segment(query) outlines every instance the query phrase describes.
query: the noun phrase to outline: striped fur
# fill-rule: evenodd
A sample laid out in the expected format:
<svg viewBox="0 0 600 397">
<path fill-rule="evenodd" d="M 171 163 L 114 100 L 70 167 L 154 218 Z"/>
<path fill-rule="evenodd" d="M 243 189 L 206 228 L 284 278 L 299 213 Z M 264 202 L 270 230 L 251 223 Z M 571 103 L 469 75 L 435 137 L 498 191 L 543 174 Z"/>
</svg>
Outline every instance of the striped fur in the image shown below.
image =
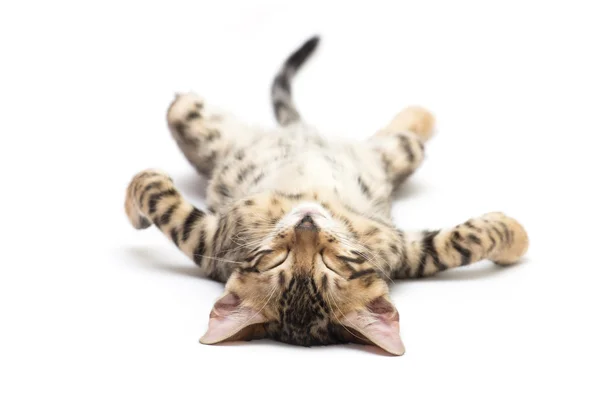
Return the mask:
<svg viewBox="0 0 600 397">
<path fill-rule="evenodd" d="M 299 69 L 313 53 L 318 45 L 320 37 L 314 36 L 303 44 L 299 49 L 289 56 L 276 76 L 273 82 L 271 90 L 271 97 L 276 119 L 280 124 L 284 126 L 299 120 L 300 116 L 293 103 L 291 89 L 291 80 Z"/>
<path fill-rule="evenodd" d="M 517 220 L 496 212 L 477 217 L 451 228 L 430 231 L 410 232 L 397 229 L 392 222 L 390 209 L 394 190 L 419 167 L 424 157 L 425 144 L 434 129 L 434 119 L 428 111 L 417 107 L 407 108 L 365 142 L 347 143 L 331 141 L 300 123 L 291 99 L 290 79 L 316 46 L 318 40 L 314 37 L 288 59 L 272 86 L 276 113 L 282 126 L 277 133 L 248 126 L 194 94 L 178 95 L 169 108 L 167 118 L 172 135 L 186 157 L 197 170 L 210 178 L 207 194 L 208 211 L 199 210 L 183 198 L 167 175 L 155 170 L 144 171 L 135 176 L 127 188 L 125 208 L 132 225 L 140 229 L 155 225 L 209 277 L 226 283 L 225 294 L 215 303 L 203 343 L 267 337 L 293 344 L 310 345 L 351 342 L 376 344 L 394 355 L 405 351 L 398 334 L 398 314 L 390 300 L 388 283 L 393 279 L 425 277 L 487 258 L 500 265 L 515 263 L 527 250 L 528 236 Z"/>
</svg>

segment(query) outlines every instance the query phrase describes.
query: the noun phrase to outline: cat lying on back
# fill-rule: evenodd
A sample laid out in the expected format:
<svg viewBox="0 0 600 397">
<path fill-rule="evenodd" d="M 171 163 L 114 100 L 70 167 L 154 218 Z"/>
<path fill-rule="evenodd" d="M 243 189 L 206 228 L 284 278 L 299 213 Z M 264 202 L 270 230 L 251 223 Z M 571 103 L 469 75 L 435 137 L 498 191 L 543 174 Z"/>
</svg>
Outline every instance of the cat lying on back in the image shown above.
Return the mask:
<svg viewBox="0 0 600 397">
<path fill-rule="evenodd" d="M 206 344 L 266 337 L 288 343 L 306 346 L 350 342 L 374 344 L 395 355 L 402 355 L 405 349 L 399 335 L 399 315 L 389 297 L 388 282 L 394 279 L 424 277 L 487 258 L 501 265 L 514 263 L 527 251 L 528 235 L 517 221 L 498 212 L 482 215 L 452 228 L 409 233 L 397 229 L 392 222 L 390 210 L 393 191 L 422 163 L 425 143 L 432 133 L 434 119 L 428 111 L 415 107 L 404 109 L 384 128 L 365 141 L 348 143 L 330 141 L 302 122 L 291 98 L 290 80 L 319 44 L 315 36 L 287 59 L 272 84 L 272 99 L 276 117 L 281 127 L 271 131 L 249 127 L 194 94 L 178 95 L 169 108 L 167 118 L 172 135 L 189 162 L 202 174 L 210 178 L 207 195 L 208 211 L 199 210 L 181 196 L 168 176 L 160 171 L 148 170 L 137 174 L 127 188 L 126 211 L 133 226 L 140 229 L 154 224 L 202 269 L 207 276 L 226 283 L 223 295 L 213 306 L 207 331 L 200 341 Z"/>
</svg>

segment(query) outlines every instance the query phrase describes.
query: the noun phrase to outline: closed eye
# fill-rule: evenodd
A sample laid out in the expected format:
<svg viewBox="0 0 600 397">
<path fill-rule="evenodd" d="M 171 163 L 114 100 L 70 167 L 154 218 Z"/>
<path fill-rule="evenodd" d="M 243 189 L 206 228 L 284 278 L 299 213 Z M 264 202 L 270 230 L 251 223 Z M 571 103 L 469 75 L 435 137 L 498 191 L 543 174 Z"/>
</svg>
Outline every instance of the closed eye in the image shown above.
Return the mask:
<svg viewBox="0 0 600 397">
<path fill-rule="evenodd" d="M 267 268 L 260 271 L 268 271 L 273 269 L 283 264 L 287 259 L 289 255 L 289 250 L 285 251 L 285 255 L 281 255 L 281 254 L 277 257 L 272 259 L 275 261 L 275 262 Z M 256 265 L 257 267 L 262 261 L 264 257 L 260 259 Z"/>
<path fill-rule="evenodd" d="M 255 254 L 247 258 L 246 261 L 252 263 L 252 262 L 256 262 L 255 265 L 266 255 L 271 253 L 274 251 L 271 249 L 265 249 L 255 253 Z"/>
<path fill-rule="evenodd" d="M 326 268 L 340 276 L 343 277 L 340 273 L 332 268 L 327 262 L 325 255 L 323 254 L 324 250 L 322 250 L 321 249 L 320 254 L 322 261 Z"/>
<path fill-rule="evenodd" d="M 345 262 L 346 263 L 350 263 L 361 264 L 365 262 L 365 258 L 364 255 L 356 251 L 351 251 L 351 253 L 356 256 L 354 257 L 344 256 L 342 255 L 338 255 L 337 258 Z"/>
</svg>

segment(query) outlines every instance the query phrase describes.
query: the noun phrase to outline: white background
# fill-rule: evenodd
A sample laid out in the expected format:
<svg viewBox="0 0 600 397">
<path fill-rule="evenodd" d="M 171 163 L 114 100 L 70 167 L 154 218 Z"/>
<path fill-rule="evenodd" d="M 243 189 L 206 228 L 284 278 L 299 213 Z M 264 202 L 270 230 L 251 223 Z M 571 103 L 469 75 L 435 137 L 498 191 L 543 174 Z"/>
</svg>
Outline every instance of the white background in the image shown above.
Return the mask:
<svg viewBox="0 0 600 397">
<path fill-rule="evenodd" d="M 187 3 L 172 1 L 159 5 L 121 1 L 87 2 L 3 2 L 0 8 L 0 160 L 1 164 L 0 341 L 0 395 L 138 396 L 247 395 L 481 395 L 598 395 L 598 315 L 600 262 L 597 253 L 600 108 L 599 13 L 594 1 L 440 2 L 421 1 L 357 2 L 242 2 L 197 0 Z M 154 228 L 141 232 L 131 229 L 123 212 L 124 189 L 134 173 L 151 166 L 166 170 L 189 199 L 201 205 L 203 184 L 178 151 L 166 128 L 165 111 L 175 92 L 193 90 L 251 122 L 274 125 L 268 95 L 271 78 L 285 57 L 314 32 L 322 35 L 322 46 L 294 83 L 295 99 L 305 119 L 321 127 L 325 134 L 366 138 L 407 104 L 422 104 L 438 116 L 438 132 L 428 146 L 426 162 L 405 187 L 395 209 L 395 223 L 406 229 L 450 226 L 486 212 L 500 210 L 522 221 L 530 235 L 531 248 L 522 264 L 502 270 L 487 262 L 425 280 L 398 283 L 393 289 L 407 351 L 403 357 L 388 357 L 358 345 L 304 348 L 263 341 L 220 347 L 199 345 L 212 303 L 222 290 L 221 284 L 200 278 L 197 269 Z"/>
</svg>

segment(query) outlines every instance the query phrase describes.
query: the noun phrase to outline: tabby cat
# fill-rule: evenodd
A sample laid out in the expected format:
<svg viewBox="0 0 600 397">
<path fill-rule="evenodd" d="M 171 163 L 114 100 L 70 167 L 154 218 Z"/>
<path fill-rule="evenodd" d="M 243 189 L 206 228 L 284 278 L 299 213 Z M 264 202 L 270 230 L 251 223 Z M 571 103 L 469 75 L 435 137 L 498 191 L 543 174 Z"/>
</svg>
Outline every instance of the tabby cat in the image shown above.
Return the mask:
<svg viewBox="0 0 600 397">
<path fill-rule="evenodd" d="M 384 128 L 365 141 L 351 143 L 330 141 L 301 121 L 291 97 L 290 81 L 316 48 L 319 38 L 314 36 L 288 58 L 275 78 L 271 90 L 275 116 L 281 127 L 271 131 L 247 126 L 194 94 L 177 95 L 168 110 L 167 119 L 171 133 L 183 153 L 196 170 L 210 179 L 207 194 L 207 211 L 200 210 L 183 198 L 167 174 L 154 170 L 146 170 L 136 175 L 127 188 L 125 208 L 130 222 L 139 229 L 155 225 L 211 278 L 226 283 L 224 292 L 211 311 L 207 333 L 199 340 L 206 344 L 267 337 L 287 343 L 306 346 L 351 342 L 376 345 L 393 355 L 402 355 L 405 349 L 399 335 L 399 315 L 389 297 L 388 282 L 395 279 L 424 277 L 486 258 L 500 265 L 513 264 L 527 251 L 528 235 L 517 221 L 499 212 L 489 213 L 451 228 L 408 233 L 397 229 L 391 219 L 392 194 L 402 182 L 418 168 L 424 158 L 424 144 L 433 132 L 434 120 L 430 112 L 418 107 L 410 107 L 401 112 Z"/>
</svg>

